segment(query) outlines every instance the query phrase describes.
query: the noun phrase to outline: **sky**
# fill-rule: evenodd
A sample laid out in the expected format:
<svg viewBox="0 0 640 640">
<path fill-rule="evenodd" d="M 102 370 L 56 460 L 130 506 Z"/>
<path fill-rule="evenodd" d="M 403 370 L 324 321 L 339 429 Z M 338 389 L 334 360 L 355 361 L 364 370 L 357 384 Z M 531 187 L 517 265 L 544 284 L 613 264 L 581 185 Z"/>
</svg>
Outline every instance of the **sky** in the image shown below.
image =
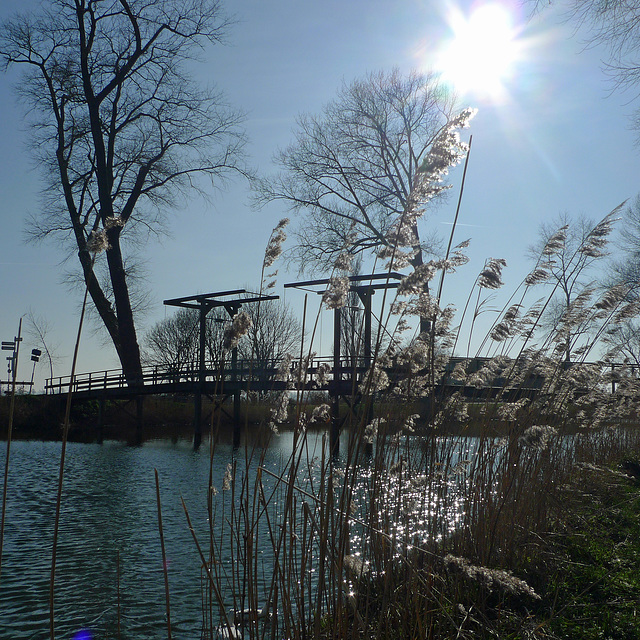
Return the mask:
<svg viewBox="0 0 640 640">
<path fill-rule="evenodd" d="M 273 154 L 292 140 L 297 115 L 318 112 L 343 84 L 377 70 L 438 70 L 457 83 L 461 106 L 478 107 L 478 113 L 463 138 L 474 137 L 456 239 L 471 238 L 470 263 L 446 280 L 445 299 L 461 306 L 486 257 L 504 258 L 508 265 L 503 278 L 512 291 L 531 267 L 525 254 L 540 225 L 565 212 L 599 220 L 624 200 L 637 196 L 639 154 L 629 120 L 634 108 L 633 96 L 614 91 L 603 69 L 604 49 L 585 46 L 585 34 L 563 19 L 561 6 L 547 8 L 531 17 L 527 9 L 509 0 L 498 2 L 503 13 L 490 19 L 491 26 L 507 16 L 513 48 L 483 59 L 478 52 L 482 42 L 469 54 L 454 37 L 483 5 L 479 2 L 458 4 L 431 0 L 326 0 L 322 3 L 290 0 L 226 0 L 225 7 L 236 19 L 223 46 L 215 46 L 195 71 L 206 83 L 214 83 L 233 105 L 245 111 L 249 161 L 262 176 L 274 172 Z M 0 339 L 13 340 L 21 316 L 30 312 L 47 321 L 49 347 L 57 357 L 55 376 L 69 374 L 83 290 L 64 283 L 64 271 L 75 267 L 73 255 L 66 264 L 60 247 L 25 243 L 25 221 L 40 211 L 38 172 L 31 159 L 22 107 L 15 98 L 16 73 L 10 72 L 0 76 Z M 140 250 L 147 273 L 145 287 L 153 306 L 139 324 L 139 334 L 172 312 L 161 303 L 164 299 L 259 285 L 262 256 L 272 228 L 289 213 L 281 202 L 257 211 L 251 207 L 248 185 L 238 180 L 206 202 L 196 198 L 167 215 L 167 235 Z M 77 372 L 118 368 L 117 356 L 101 332 L 90 322 L 83 331 Z M 454 196 L 430 215 L 423 228 L 449 233 L 462 173 L 460 166 L 450 173 Z M 301 313 L 302 293 L 281 287 L 299 277 L 281 267 L 276 292 Z M 28 356 L 36 341 L 24 331 L 18 379 L 29 380 L 32 372 Z M 19 10 L 37 8 L 36 0 L 0 0 L 0 21 Z M 505 66 L 501 83 L 483 77 L 482 66 L 494 68 L 514 58 L 515 63 Z M 314 349 L 329 355 L 331 340 L 325 333 Z M 47 372 L 40 363 L 36 369 L 36 388 L 41 388 Z M 0 378 L 6 380 L 6 362 L 2 359 Z"/>
</svg>

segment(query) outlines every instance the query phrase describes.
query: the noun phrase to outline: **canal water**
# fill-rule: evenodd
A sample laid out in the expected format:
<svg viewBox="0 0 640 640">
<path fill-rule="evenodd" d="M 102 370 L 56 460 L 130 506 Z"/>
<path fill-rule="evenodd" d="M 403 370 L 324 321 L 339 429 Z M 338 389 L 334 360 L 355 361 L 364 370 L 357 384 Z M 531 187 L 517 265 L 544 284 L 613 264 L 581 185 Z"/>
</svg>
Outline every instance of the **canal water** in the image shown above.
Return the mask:
<svg viewBox="0 0 640 640">
<path fill-rule="evenodd" d="M 211 459 L 207 443 L 194 452 L 190 441 L 178 441 L 150 441 L 137 448 L 116 441 L 99 444 L 69 443 L 67 450 L 57 560 L 55 599 L 56 638 L 67 640 L 99 640 L 104 639 L 153 640 L 167 636 L 164 574 L 158 523 L 155 477 L 156 469 L 160 480 L 163 527 L 169 580 L 173 637 L 182 640 L 199 640 L 203 635 L 203 603 L 204 585 L 201 560 L 188 527 L 181 500 L 187 504 L 194 529 L 206 552 L 208 548 L 207 491 L 210 468 L 218 500 L 224 499 L 224 476 L 235 459 L 240 469 L 245 469 L 245 448 L 234 451 L 231 444 L 218 443 Z M 0 640 L 39 640 L 49 638 L 49 589 L 52 541 L 61 445 L 55 442 L 14 441 L 11 447 L 4 546 L 0 578 Z M 250 466 L 255 468 L 262 455 L 262 465 L 273 474 L 263 474 L 264 485 L 274 484 L 292 452 L 294 434 L 286 432 L 269 439 L 269 446 L 257 446 Z M 306 434 L 303 467 L 307 476 L 295 480 L 303 488 L 319 470 L 323 446 L 328 447 L 321 433 L 310 432 Z M 415 483 L 415 523 L 422 528 L 432 503 L 426 504 L 419 483 Z M 474 445 L 469 440 L 448 459 L 452 467 L 473 453 Z M 366 491 L 355 499 L 360 513 L 366 512 Z M 454 529 L 459 510 L 453 502 L 453 512 L 444 515 Z M 0 443 L 0 472 L 4 472 L 6 442 Z M 393 491 L 393 476 L 383 482 Z M 262 558 L 268 571 L 270 559 Z"/>
<path fill-rule="evenodd" d="M 181 503 L 182 497 L 187 505 L 196 531 L 205 543 L 208 530 L 206 501 L 210 462 L 208 445 L 194 453 L 190 442 L 151 441 L 140 447 L 129 447 L 122 443 L 87 444 L 69 443 L 66 458 L 55 589 L 56 633 L 57 638 L 115 638 L 119 614 L 122 639 L 150 640 L 166 636 L 164 577 L 158 523 L 154 469 L 159 472 L 163 525 L 170 585 L 173 637 L 188 640 L 201 638 L 202 622 L 201 564 Z M 38 640 L 49 637 L 49 587 L 52 539 L 61 445 L 54 442 L 14 441 L 11 448 L 4 547 L 0 578 L 0 639 L 5 640 Z M 291 451 L 292 433 L 273 438 L 265 453 L 264 466 L 277 474 Z M 231 445 L 218 444 L 213 459 L 213 483 L 221 490 L 225 471 L 236 455 Z M 4 472 L 6 443 L 0 443 L 0 471 Z M 309 434 L 310 446 L 323 446 L 319 435 Z"/>
</svg>

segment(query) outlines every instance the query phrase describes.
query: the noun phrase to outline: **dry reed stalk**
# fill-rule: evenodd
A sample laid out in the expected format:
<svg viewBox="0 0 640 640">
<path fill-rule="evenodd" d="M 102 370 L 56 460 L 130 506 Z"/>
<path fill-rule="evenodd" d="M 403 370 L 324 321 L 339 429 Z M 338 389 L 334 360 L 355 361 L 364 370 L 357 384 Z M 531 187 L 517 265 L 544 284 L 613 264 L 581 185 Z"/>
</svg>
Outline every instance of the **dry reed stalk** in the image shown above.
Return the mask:
<svg viewBox="0 0 640 640">
<path fill-rule="evenodd" d="M 159 478 L 157 469 L 154 469 L 156 490 L 157 509 L 158 517 L 158 525 L 161 547 L 163 571 L 165 587 L 166 621 L 167 621 L 167 634 L 168 640 L 172 640 L 171 623 L 171 618 L 170 597 L 168 571 L 164 539 L 164 533 L 162 519 L 162 515 L 160 495 Z"/>
<path fill-rule="evenodd" d="M 54 606 L 55 584 L 55 575 L 57 555 L 57 545 L 59 529 L 66 450 L 70 423 L 70 413 L 75 373 L 78 355 L 89 290 L 87 285 L 85 289 L 73 355 L 69 386 L 66 402 L 62 434 L 62 441 L 58 480 L 53 534 L 49 600 L 50 618 L 50 640 L 55 640 Z M 95 259 L 95 253 L 91 265 L 92 269 Z"/>
<path fill-rule="evenodd" d="M 0 576 L 2 565 L 5 524 L 7 499 L 10 456 L 15 406 L 16 387 L 16 383 L 18 360 L 21 338 L 22 316 L 19 321 L 19 326 L 17 338 L 15 342 L 15 350 L 12 371 L 12 381 L 8 425 L 5 464 L 2 497 L 2 511 L 0 521 Z"/>
</svg>

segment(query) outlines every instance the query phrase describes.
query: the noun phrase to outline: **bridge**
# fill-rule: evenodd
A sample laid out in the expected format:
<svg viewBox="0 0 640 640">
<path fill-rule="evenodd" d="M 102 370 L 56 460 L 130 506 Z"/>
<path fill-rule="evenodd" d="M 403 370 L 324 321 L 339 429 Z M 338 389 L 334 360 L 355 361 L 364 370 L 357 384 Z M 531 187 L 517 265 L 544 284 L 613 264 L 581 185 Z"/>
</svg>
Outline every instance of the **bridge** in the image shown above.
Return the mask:
<svg viewBox="0 0 640 640">
<path fill-rule="evenodd" d="M 326 356 L 310 358 L 261 362 L 240 359 L 232 362 L 232 366 L 224 366 L 208 361 L 203 368 L 196 362 L 180 366 L 148 366 L 143 368 L 143 375 L 138 384 L 129 384 L 122 371 L 117 369 L 50 378 L 45 382 L 45 394 L 65 395 L 71 392 L 77 401 L 95 399 L 102 403 L 108 400 L 131 400 L 150 395 L 193 395 L 195 404 L 194 445 L 198 445 L 202 435 L 200 410 L 202 406 L 201 395 L 207 396 L 214 401 L 214 410 L 222 408 L 225 401 L 233 399 L 234 438 L 240 439 L 240 394 L 254 392 L 262 394 L 268 392 L 325 391 L 331 400 L 332 414 L 331 440 L 337 446 L 340 430 L 346 416 L 339 415 L 339 402 L 343 398 L 351 408 L 356 407 L 362 400 L 361 388 L 370 365 L 370 358 L 360 358 L 354 361 Z M 504 401 L 512 401 L 537 394 L 544 381 L 538 376 L 530 376 L 525 384 L 509 387 L 508 381 L 499 377 L 482 387 L 466 385 L 450 376 L 457 363 L 466 361 L 468 373 L 480 370 L 491 359 L 487 358 L 451 358 L 447 368 L 448 374 L 439 381 L 434 390 L 435 397 L 442 398 L 456 392 L 471 400 L 499 397 Z M 392 384 L 407 373 L 389 368 L 385 370 Z"/>
<path fill-rule="evenodd" d="M 213 401 L 215 410 L 224 410 L 223 405 L 228 399 L 233 401 L 234 442 L 239 443 L 242 422 L 240 416 L 240 398 L 243 393 L 314 391 L 326 392 L 331 402 L 331 446 L 338 447 L 340 431 L 347 415 L 340 416 L 340 399 L 345 400 L 352 411 L 364 399 L 360 390 L 370 365 L 370 358 L 360 358 L 354 361 L 326 356 L 314 356 L 309 358 L 261 362 L 238 359 L 232 361 L 233 366 L 221 366 L 217 363 L 206 362 L 204 369 L 196 362 L 180 366 L 148 366 L 143 368 L 143 374 L 139 384 L 130 385 L 120 369 L 92 372 L 46 379 L 45 394 L 64 396 L 71 392 L 75 401 L 97 399 L 101 404 L 108 400 L 131 400 L 150 395 L 172 395 L 193 396 L 196 410 L 194 424 L 194 447 L 199 446 L 202 437 L 201 416 L 197 413 L 202 407 L 201 396 L 205 395 Z M 452 374 L 457 365 L 464 362 L 466 373 L 478 372 L 490 362 L 492 358 L 473 358 L 451 357 L 443 375 L 433 389 L 433 397 L 442 399 L 458 392 L 469 401 L 499 398 L 502 403 L 537 397 L 544 384 L 543 376 L 531 374 L 517 384 L 499 375 L 479 386 L 466 383 L 454 378 Z M 405 377 L 406 372 L 389 368 L 384 370 L 392 384 Z M 616 392 L 616 377 L 612 376 L 611 393 Z M 625 365 L 606 363 L 612 370 Z M 365 409 L 371 413 L 371 402 Z M 413 374 L 424 375 L 425 371 Z"/>
<path fill-rule="evenodd" d="M 127 380 L 121 370 L 109 370 L 47 379 L 45 387 L 46 394 L 72 394 L 76 400 L 96 399 L 102 402 L 117 399 L 137 399 L 139 408 L 139 430 L 142 422 L 141 398 L 147 395 L 181 394 L 194 396 L 194 446 L 198 448 L 202 437 L 202 397 L 207 396 L 213 400 L 215 409 L 221 408 L 226 400 L 233 398 L 234 440 L 239 440 L 241 394 L 251 392 L 263 393 L 273 391 L 315 390 L 327 392 L 331 406 L 331 450 L 338 446 L 340 431 L 345 418 L 340 416 L 340 400 L 344 399 L 352 409 L 363 399 L 359 388 L 372 362 L 372 297 L 376 291 L 397 287 L 402 275 L 394 273 L 350 277 L 349 289 L 358 296 L 363 305 L 363 325 L 362 356 L 353 361 L 342 356 L 340 308 L 334 311 L 333 336 L 333 355 L 288 361 L 283 372 L 283 361 L 259 361 L 239 360 L 237 348 L 231 350 L 228 361 L 222 364 L 205 361 L 206 316 L 213 308 L 224 308 L 232 319 L 243 305 L 278 298 L 247 292 L 242 289 L 190 296 L 163 301 L 165 305 L 196 309 L 199 315 L 199 361 L 183 365 L 143 367 L 140 380 Z M 436 382 L 432 393 L 435 398 L 443 398 L 454 393 L 460 393 L 471 400 L 498 397 L 505 402 L 538 395 L 544 381 L 540 376 L 531 375 L 516 386 L 499 377 L 479 387 L 466 384 L 450 376 L 456 365 L 465 360 L 467 373 L 479 371 L 490 358 L 454 358 L 450 359 L 444 376 Z M 322 279 L 287 284 L 283 286 L 312 290 L 319 287 L 318 294 L 323 294 L 331 280 Z M 390 369 L 385 371 L 392 382 L 402 377 L 403 371 Z M 370 401 L 367 412 L 372 416 Z M 414 372 L 413 376 L 427 373 Z"/>
</svg>

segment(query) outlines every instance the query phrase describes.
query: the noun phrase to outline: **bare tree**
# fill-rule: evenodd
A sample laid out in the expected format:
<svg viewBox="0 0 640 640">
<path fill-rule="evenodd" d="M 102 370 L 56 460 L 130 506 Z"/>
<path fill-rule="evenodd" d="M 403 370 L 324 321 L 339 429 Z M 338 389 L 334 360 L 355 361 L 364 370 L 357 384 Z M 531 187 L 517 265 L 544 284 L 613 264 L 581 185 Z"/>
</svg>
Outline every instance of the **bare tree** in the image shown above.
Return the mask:
<svg viewBox="0 0 640 640">
<path fill-rule="evenodd" d="M 629 288 L 629 296 L 634 299 L 640 298 L 640 194 L 630 205 L 626 207 L 621 223 L 620 239 L 619 248 L 621 252 L 621 258 L 613 261 L 610 280 L 614 283 L 625 283 Z"/>
<path fill-rule="evenodd" d="M 17 89 L 32 119 L 33 153 L 45 175 L 44 206 L 32 229 L 35 238 L 63 238 L 70 252 L 77 252 L 83 276 L 94 305 L 114 345 L 130 385 L 140 380 L 141 364 L 125 258 L 125 237 L 133 247 L 145 232 L 157 230 L 161 211 L 178 203 L 178 199 L 195 188 L 204 193 L 202 178 L 218 181 L 230 172 L 242 171 L 240 163 L 243 137 L 238 128 L 242 116 L 227 107 L 219 94 L 196 85 L 185 68 L 202 46 L 219 41 L 228 26 L 217 0 L 53 0 L 36 15 L 20 16 L 6 22 L 0 32 L 0 54 L 5 68 L 17 63 L 24 72 Z M 105 266 L 94 270 L 90 244 L 98 237 L 105 243 Z"/>
<path fill-rule="evenodd" d="M 247 305 L 243 309 L 251 316 L 252 323 L 246 338 L 239 345 L 239 354 L 241 358 L 253 360 L 256 369 L 265 369 L 276 366 L 278 361 L 287 355 L 292 355 L 299 352 L 302 333 L 301 325 L 289 306 L 283 300 L 266 300 L 259 303 Z"/>
<path fill-rule="evenodd" d="M 342 251 L 356 254 L 398 244 L 397 221 L 416 207 L 441 195 L 448 185 L 429 179 L 429 194 L 417 194 L 416 185 L 420 171 L 429 170 L 440 147 L 438 143 L 453 123 L 453 101 L 431 76 L 414 73 L 404 77 L 396 70 L 390 73 L 377 73 L 343 86 L 335 100 L 327 104 L 319 116 L 306 115 L 299 118 L 295 142 L 277 154 L 276 161 L 282 169 L 279 175 L 260 181 L 257 200 L 262 203 L 281 199 L 302 216 L 295 235 L 297 243 L 288 255 L 306 272 L 316 268 L 328 270 Z M 422 265 L 423 253 L 432 247 L 432 239 L 425 242 L 418 232 L 417 219 L 412 218 L 409 225 L 412 266 Z M 447 159 L 447 168 L 460 159 L 455 154 Z M 455 126 L 465 126 L 467 118 Z"/>
<path fill-rule="evenodd" d="M 248 304 L 242 307 L 252 320 L 248 334 L 238 344 L 239 357 L 253 361 L 256 371 L 275 366 L 274 362 L 299 349 L 301 334 L 301 326 L 291 310 L 284 302 L 277 300 L 268 300 L 255 304 Z M 183 369 L 192 365 L 195 371 L 199 356 L 199 313 L 197 309 L 180 308 L 174 315 L 158 322 L 147 332 L 144 339 L 145 349 L 145 361 L 150 364 Z M 223 353 L 224 331 L 231 319 L 225 310 L 221 310 L 207 314 L 205 342 L 206 350 L 205 358 L 215 367 L 219 362 Z"/>
<path fill-rule="evenodd" d="M 199 310 L 180 307 L 175 314 L 156 323 L 145 335 L 143 341 L 144 347 L 144 360 L 147 364 L 165 367 L 183 371 L 190 366 L 195 372 L 199 357 Z M 216 313 L 212 312 L 207 315 L 205 341 L 205 359 L 210 362 L 218 363 L 222 352 L 224 325 L 229 319 L 225 311 Z"/>
<path fill-rule="evenodd" d="M 51 345 L 48 336 L 51 330 L 51 324 L 45 317 L 37 316 L 34 312 L 30 310 L 27 315 L 27 332 L 35 342 L 37 348 L 43 352 L 43 360 L 48 363 L 50 376 L 52 379 L 54 376 L 54 365 L 60 359 L 54 354 L 55 347 Z"/>
<path fill-rule="evenodd" d="M 558 349 L 567 362 L 571 361 L 572 352 L 577 340 L 591 324 L 587 319 L 586 310 L 596 291 L 596 276 L 594 269 L 599 261 L 608 255 L 606 249 L 609 235 L 616 220 L 615 216 L 623 205 L 619 206 L 597 224 L 583 217 L 572 218 L 568 213 L 559 214 L 553 222 L 541 225 L 537 242 L 529 248 L 529 255 L 537 263 L 534 272 L 544 273 L 555 294 L 549 303 L 545 324 L 550 333 L 558 344 Z"/>
<path fill-rule="evenodd" d="M 640 327 L 636 321 L 630 319 L 626 321 L 618 324 L 613 323 L 604 337 L 604 342 L 609 346 L 609 353 L 616 362 L 624 362 L 640 367 Z"/>
</svg>

